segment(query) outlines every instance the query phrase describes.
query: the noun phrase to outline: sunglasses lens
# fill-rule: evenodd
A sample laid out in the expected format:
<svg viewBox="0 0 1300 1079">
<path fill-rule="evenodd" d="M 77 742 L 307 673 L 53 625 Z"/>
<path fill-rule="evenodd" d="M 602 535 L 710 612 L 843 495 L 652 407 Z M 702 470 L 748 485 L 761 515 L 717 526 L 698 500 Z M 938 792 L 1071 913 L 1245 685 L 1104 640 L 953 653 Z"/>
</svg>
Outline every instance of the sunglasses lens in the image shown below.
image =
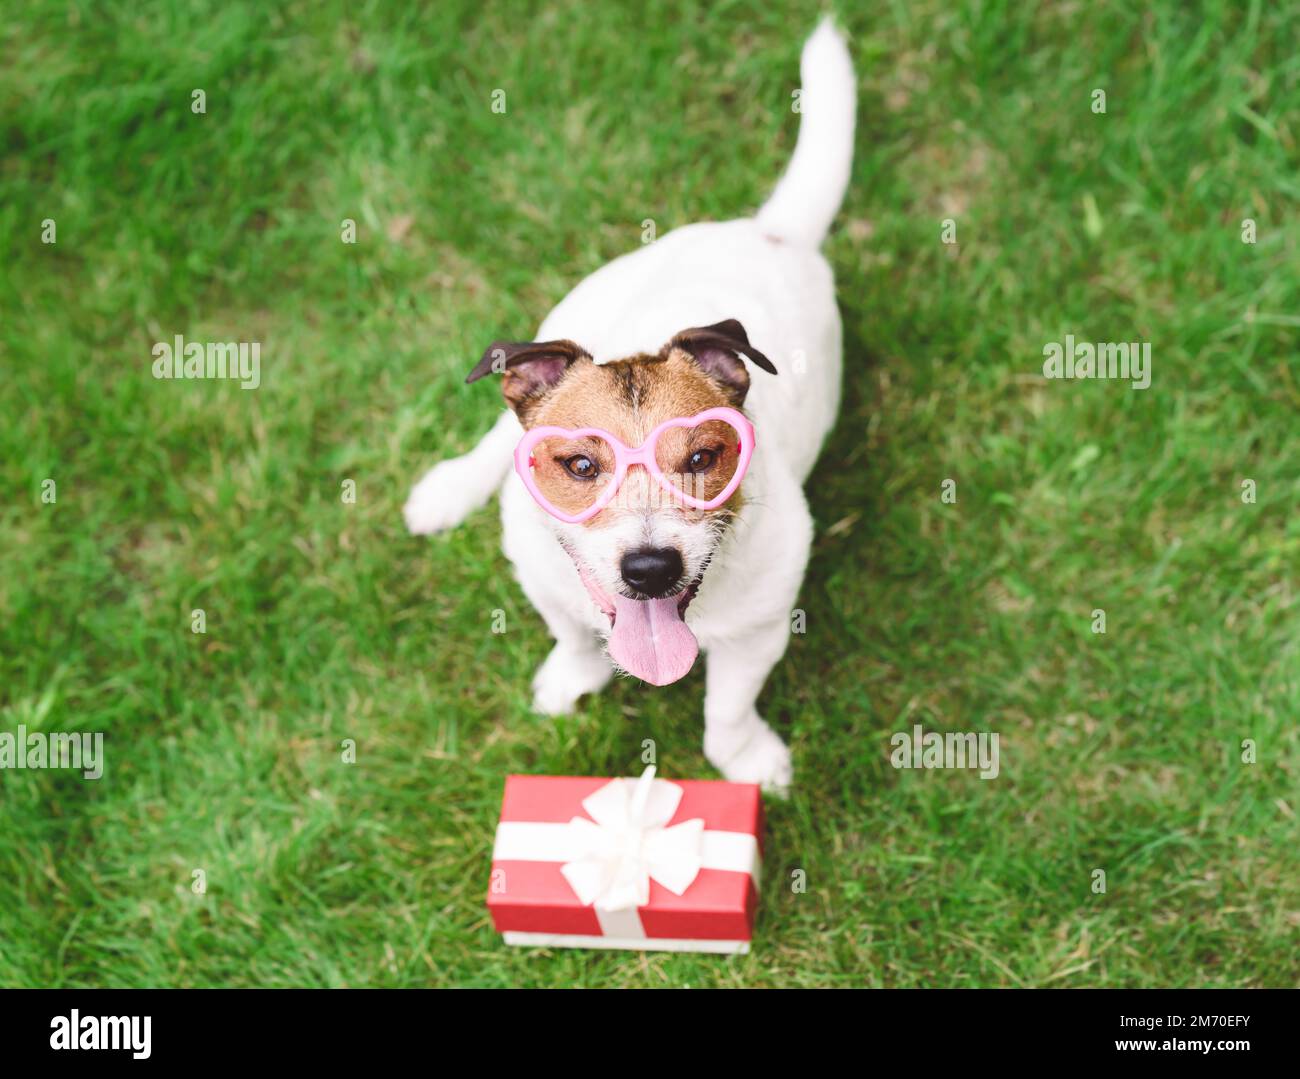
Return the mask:
<svg viewBox="0 0 1300 1079">
<path fill-rule="evenodd" d="M 725 420 L 713 419 L 692 427 L 675 427 L 665 430 L 660 436 L 655 448 L 656 461 L 665 478 L 683 494 L 701 501 L 710 501 L 720 495 L 736 475 L 740 459 L 741 433 Z"/>
<path fill-rule="evenodd" d="M 535 484 L 550 509 L 569 515 L 578 515 L 591 507 L 605 492 L 613 481 L 615 470 L 615 452 L 604 439 L 595 436 L 569 437 L 556 436 L 543 439 L 532 448 L 530 463 Z"/>
</svg>

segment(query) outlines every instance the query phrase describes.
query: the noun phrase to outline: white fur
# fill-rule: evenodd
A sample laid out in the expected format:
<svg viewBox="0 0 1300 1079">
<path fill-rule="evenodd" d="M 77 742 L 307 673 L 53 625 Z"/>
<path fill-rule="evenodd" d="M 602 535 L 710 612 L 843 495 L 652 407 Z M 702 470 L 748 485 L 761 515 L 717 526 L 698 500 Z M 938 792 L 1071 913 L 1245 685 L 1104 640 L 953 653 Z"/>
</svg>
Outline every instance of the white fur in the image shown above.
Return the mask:
<svg viewBox="0 0 1300 1079">
<path fill-rule="evenodd" d="M 826 20 L 807 41 L 802 55 L 803 111 L 797 148 L 786 176 L 756 218 L 686 226 L 604 266 L 577 285 L 540 325 L 536 340 L 571 338 L 600 362 L 643 352 L 655 353 L 680 330 L 737 318 L 751 341 L 779 369 L 776 377 L 750 364 L 751 388 L 744 408 L 756 427 L 757 449 L 741 490 L 745 503 L 722 536 L 690 527 L 675 509 L 626 515 L 610 528 L 565 529 L 535 504 L 510 466 L 512 450 L 523 430 L 508 410 L 471 453 L 433 468 L 413 489 L 403 512 L 412 533 L 432 532 L 455 525 L 501 486 L 504 546 L 527 597 L 538 608 L 557 644 L 534 678 L 535 708 L 550 715 L 570 710 L 582 694 L 601 688 L 612 672 L 599 641 L 610 630 L 555 537 L 558 533 L 581 545 L 581 557 L 609 589 L 621 554 L 636 537 L 672 542 L 682 550 L 689 579 L 707 555 L 712 559 L 685 617 L 706 656 L 705 751 L 709 760 L 732 781 L 752 781 L 783 792 L 793 777 L 789 751 L 753 707 L 768 674 L 784 652 L 811 542 L 812 524 L 802 490 L 838 410 L 841 358 L 841 328 L 830 267 L 817 249 L 846 189 L 852 149 L 855 84 L 845 42 Z"/>
<path fill-rule="evenodd" d="M 788 170 L 758 215 L 759 224 L 768 232 L 814 248 L 821 243 L 844 196 L 850 178 L 855 120 L 855 78 L 847 48 L 829 20 L 823 20 L 805 45 L 801 58 L 801 122 L 796 148 Z"/>
</svg>

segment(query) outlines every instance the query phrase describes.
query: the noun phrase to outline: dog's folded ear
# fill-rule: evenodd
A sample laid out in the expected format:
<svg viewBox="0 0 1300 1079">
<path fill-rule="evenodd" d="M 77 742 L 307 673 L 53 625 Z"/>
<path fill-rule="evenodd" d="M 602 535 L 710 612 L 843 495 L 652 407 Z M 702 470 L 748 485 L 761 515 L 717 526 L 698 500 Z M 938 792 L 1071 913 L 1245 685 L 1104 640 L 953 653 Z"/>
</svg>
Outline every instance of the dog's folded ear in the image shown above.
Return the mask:
<svg viewBox="0 0 1300 1079">
<path fill-rule="evenodd" d="M 777 374 L 776 368 L 766 356 L 751 345 L 743 325 L 733 318 L 709 326 L 687 329 L 675 335 L 666 348 L 679 348 L 691 355 L 699 366 L 725 389 L 736 405 L 743 403 L 751 381 L 741 357 L 747 358 L 758 367 L 772 374 Z"/>
<path fill-rule="evenodd" d="M 502 391 L 507 403 L 516 413 L 531 400 L 546 392 L 559 382 L 572 364 L 591 357 L 570 339 L 544 342 L 495 342 L 486 349 L 482 357 L 466 378 L 466 383 L 472 383 L 490 373 L 502 374 Z"/>
</svg>

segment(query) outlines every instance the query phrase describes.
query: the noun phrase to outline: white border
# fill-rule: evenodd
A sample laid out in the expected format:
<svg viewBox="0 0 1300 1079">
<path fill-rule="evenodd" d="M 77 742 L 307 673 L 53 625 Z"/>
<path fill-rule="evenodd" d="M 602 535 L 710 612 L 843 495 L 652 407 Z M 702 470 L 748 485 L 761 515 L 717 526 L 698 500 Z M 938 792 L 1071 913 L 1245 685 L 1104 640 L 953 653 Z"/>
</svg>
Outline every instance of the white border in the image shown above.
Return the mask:
<svg viewBox="0 0 1300 1079">
<path fill-rule="evenodd" d="M 749 954 L 751 941 L 740 940 L 610 937 L 603 936 L 505 931 L 503 935 L 504 944 L 514 946 L 552 947 L 710 953 L 719 954 Z"/>
</svg>

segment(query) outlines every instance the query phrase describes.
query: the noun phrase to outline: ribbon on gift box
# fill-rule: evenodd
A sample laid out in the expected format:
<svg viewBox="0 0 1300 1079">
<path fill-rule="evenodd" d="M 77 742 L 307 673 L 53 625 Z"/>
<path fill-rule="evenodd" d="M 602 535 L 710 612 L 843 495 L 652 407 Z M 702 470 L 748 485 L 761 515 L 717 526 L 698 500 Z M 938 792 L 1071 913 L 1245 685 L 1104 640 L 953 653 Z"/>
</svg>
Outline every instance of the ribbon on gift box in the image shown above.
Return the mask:
<svg viewBox="0 0 1300 1079">
<path fill-rule="evenodd" d="M 493 851 L 493 861 L 562 861 L 561 872 L 582 905 L 593 907 L 604 936 L 644 938 L 646 934 L 636 907 L 648 905 L 651 879 L 678 896 L 684 895 L 703 868 L 749 873 L 757 888 L 760 862 L 756 836 L 745 833 L 706 829 L 700 817 L 669 826 L 684 794 L 680 785 L 654 778 L 655 767 L 651 764 L 638 779 L 614 779 L 582 800 L 582 806 L 591 819 L 575 816 L 566 823 L 509 821 L 498 824 Z"/>
</svg>

